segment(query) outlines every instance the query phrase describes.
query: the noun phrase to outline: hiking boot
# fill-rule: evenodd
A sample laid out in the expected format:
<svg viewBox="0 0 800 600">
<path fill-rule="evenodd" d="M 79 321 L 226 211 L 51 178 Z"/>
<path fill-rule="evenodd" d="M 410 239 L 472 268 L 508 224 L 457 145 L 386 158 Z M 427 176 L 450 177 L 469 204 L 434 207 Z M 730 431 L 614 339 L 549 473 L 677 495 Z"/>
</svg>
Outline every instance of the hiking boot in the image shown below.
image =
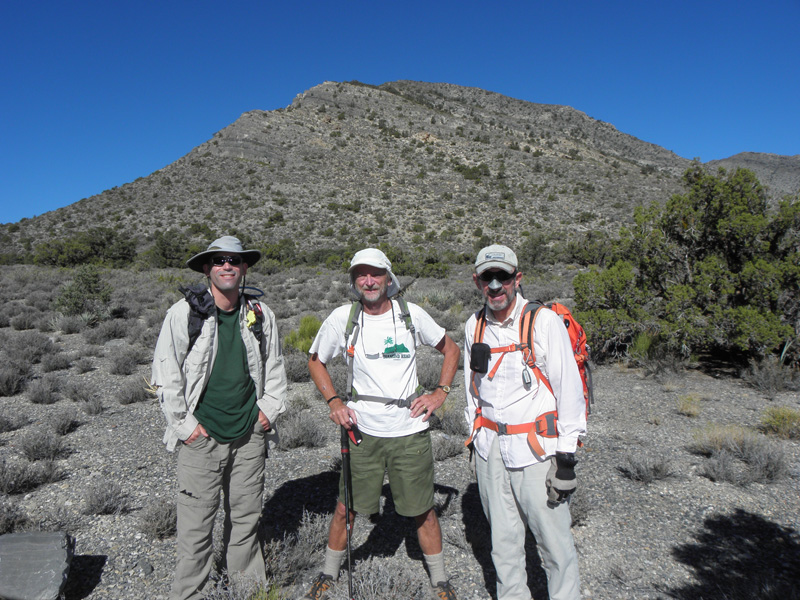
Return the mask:
<svg viewBox="0 0 800 600">
<path fill-rule="evenodd" d="M 333 586 L 334 582 L 333 577 L 321 572 L 314 580 L 309 590 L 302 598 L 302 600 L 322 600 L 327 597 L 327 591 Z"/>
<path fill-rule="evenodd" d="M 432 587 L 433 593 L 435 598 L 439 600 L 457 600 L 457 597 L 455 591 L 449 582 L 450 581 L 444 581 L 438 583 Z"/>
</svg>

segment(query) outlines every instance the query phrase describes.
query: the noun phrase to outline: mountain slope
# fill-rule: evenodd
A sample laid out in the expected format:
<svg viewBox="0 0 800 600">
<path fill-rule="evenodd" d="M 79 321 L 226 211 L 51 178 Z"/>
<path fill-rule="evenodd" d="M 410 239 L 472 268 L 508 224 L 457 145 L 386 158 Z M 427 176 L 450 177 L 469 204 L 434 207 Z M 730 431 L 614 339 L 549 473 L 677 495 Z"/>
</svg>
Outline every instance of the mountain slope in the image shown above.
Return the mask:
<svg viewBox="0 0 800 600">
<path fill-rule="evenodd" d="M 150 245 L 154 231 L 177 230 L 202 243 L 210 236 L 203 223 L 216 235 L 235 230 L 260 245 L 291 238 L 299 250 L 379 243 L 471 254 L 481 239 L 514 243 L 523 232 L 543 233 L 553 239 L 590 231 L 614 233 L 622 223 L 630 221 L 634 206 L 662 200 L 681 190 L 680 176 L 690 162 L 656 145 L 641 141 L 570 107 L 529 103 L 482 90 L 446 84 L 400 81 L 374 86 L 353 82 L 326 82 L 298 95 L 286 109 L 248 112 L 180 159 L 153 174 L 5 229 L 4 241 L 19 252 L 30 250 L 41 240 L 68 237 L 87 227 L 108 226 L 135 240 L 140 251 Z"/>
</svg>

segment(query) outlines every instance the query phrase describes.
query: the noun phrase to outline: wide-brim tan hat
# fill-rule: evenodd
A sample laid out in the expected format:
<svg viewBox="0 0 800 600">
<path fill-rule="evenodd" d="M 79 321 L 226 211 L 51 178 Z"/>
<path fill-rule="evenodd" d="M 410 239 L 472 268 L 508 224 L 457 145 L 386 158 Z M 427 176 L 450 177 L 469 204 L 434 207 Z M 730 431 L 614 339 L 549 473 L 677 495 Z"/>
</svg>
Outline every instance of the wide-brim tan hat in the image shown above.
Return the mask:
<svg viewBox="0 0 800 600">
<path fill-rule="evenodd" d="M 188 267 L 197 272 L 203 273 L 203 265 L 207 263 L 211 255 L 221 253 L 238 254 L 247 265 L 251 268 L 260 258 L 262 253 L 258 250 L 245 250 L 240 240 L 233 236 L 223 236 L 212 242 L 205 251 L 199 253 L 190 258 L 186 263 Z"/>
</svg>

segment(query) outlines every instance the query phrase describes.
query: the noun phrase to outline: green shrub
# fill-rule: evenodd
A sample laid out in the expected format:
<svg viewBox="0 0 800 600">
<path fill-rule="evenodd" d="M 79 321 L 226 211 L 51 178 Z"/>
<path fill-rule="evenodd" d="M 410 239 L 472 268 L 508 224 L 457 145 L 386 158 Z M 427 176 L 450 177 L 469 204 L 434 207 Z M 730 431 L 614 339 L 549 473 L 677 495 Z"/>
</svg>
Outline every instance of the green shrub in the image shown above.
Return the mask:
<svg viewBox="0 0 800 600">
<path fill-rule="evenodd" d="M 762 431 L 776 435 L 779 437 L 789 439 L 796 439 L 800 438 L 800 411 L 787 407 L 768 407 L 763 413 L 760 426 Z"/>
<path fill-rule="evenodd" d="M 708 173 L 697 163 L 683 174 L 688 192 L 674 196 L 665 204 L 636 208 L 633 228 L 623 229 L 608 270 L 593 269 L 574 278 L 577 317 L 585 328 L 597 357 L 623 356 L 639 333 L 646 330 L 660 339 L 670 351 L 685 357 L 702 353 L 714 353 L 734 357 L 758 358 L 790 349 L 785 358 L 791 362 L 799 360 L 796 325 L 800 311 L 800 271 L 797 267 L 796 239 L 800 230 L 800 200 L 782 202 L 777 213 L 769 213 L 765 192 L 751 171 L 739 169 L 729 175 L 722 169 L 717 176 Z"/>
<path fill-rule="evenodd" d="M 73 280 L 62 287 L 55 304 L 57 309 L 66 315 L 78 315 L 87 313 L 99 319 L 105 312 L 111 297 L 111 287 L 101 280 L 100 272 L 95 265 L 84 265 L 77 268 Z"/>
<path fill-rule="evenodd" d="M 284 341 L 284 346 L 288 348 L 293 348 L 305 354 L 309 351 L 314 338 L 322 324 L 321 321 L 312 315 L 305 315 L 300 320 L 299 328 L 290 332 L 286 337 Z"/>
<path fill-rule="evenodd" d="M 124 267 L 129 265 L 135 256 L 135 240 L 109 228 L 93 228 L 66 239 L 54 239 L 37 245 L 34 251 L 33 260 L 35 264 L 68 267 L 72 267 L 84 264 L 102 264 L 112 267 Z"/>
</svg>

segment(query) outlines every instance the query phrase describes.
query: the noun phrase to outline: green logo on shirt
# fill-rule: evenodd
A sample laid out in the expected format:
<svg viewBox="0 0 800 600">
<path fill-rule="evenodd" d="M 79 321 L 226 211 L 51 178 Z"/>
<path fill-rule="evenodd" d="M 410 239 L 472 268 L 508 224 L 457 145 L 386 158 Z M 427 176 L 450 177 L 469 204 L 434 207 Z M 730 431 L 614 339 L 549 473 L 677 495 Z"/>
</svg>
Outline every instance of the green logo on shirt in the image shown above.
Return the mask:
<svg viewBox="0 0 800 600">
<path fill-rule="evenodd" d="M 407 347 L 403 344 L 394 344 L 394 341 L 392 337 L 387 337 L 384 341 L 385 348 L 383 354 L 383 358 L 395 359 L 406 358 L 410 358 L 410 353 Z"/>
</svg>

